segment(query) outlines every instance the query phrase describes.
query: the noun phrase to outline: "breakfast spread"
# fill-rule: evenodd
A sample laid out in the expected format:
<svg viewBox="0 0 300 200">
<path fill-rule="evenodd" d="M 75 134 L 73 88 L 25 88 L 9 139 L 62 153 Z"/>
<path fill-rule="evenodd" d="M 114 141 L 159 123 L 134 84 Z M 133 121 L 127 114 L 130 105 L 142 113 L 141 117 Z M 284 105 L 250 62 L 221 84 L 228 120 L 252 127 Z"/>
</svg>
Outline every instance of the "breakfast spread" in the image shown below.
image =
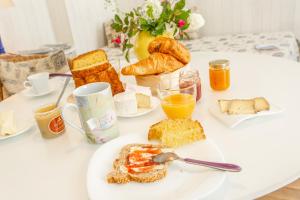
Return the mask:
<svg viewBox="0 0 300 200">
<path fill-rule="evenodd" d="M 39 108 L 35 111 L 35 118 L 37 122 L 37 124 L 43 137 L 48 139 L 49 138 L 54 138 L 58 136 L 59 136 L 65 132 L 65 125 L 63 119 L 61 115 L 61 109 L 54 104 L 48 104 L 50 105 L 46 105 Z"/>
<path fill-rule="evenodd" d="M 8 110 L 0 113 L 0 136 L 5 136 L 15 134 L 17 130 L 16 126 L 15 119 L 14 111 L 10 110 Z"/>
<path fill-rule="evenodd" d="M 177 119 L 173 120 L 171 119 L 167 119 L 162 121 L 151 126 L 148 133 L 148 140 L 158 140 L 164 145 L 168 147 L 178 147 L 198 141 L 206 138 L 204 131 L 201 125 L 198 121 L 194 121 L 190 119 Z"/>
<path fill-rule="evenodd" d="M 256 97 L 258 98 L 249 99 L 245 99 L 225 100 L 218 100 L 219 107 L 221 112 L 230 115 L 252 114 L 255 114 L 262 111 L 268 111 L 270 108 L 270 106 L 267 100 L 263 97 Z"/>
<path fill-rule="evenodd" d="M 124 91 L 124 88 L 120 80 L 116 71 L 108 61 L 105 51 L 98 49 L 78 56 L 70 61 L 70 67 L 76 87 L 90 83 L 97 82 L 107 82 L 111 84 L 112 91 L 113 95 Z"/>
<path fill-rule="evenodd" d="M 119 156 L 113 163 L 113 169 L 107 176 L 107 182 L 110 183 L 124 184 L 131 181 L 143 183 L 155 182 L 165 177 L 167 173 L 167 163 L 162 164 L 154 162 L 152 159 L 155 155 L 162 153 L 165 147 L 163 145 L 145 144 L 128 144 L 121 149 Z"/>
</svg>

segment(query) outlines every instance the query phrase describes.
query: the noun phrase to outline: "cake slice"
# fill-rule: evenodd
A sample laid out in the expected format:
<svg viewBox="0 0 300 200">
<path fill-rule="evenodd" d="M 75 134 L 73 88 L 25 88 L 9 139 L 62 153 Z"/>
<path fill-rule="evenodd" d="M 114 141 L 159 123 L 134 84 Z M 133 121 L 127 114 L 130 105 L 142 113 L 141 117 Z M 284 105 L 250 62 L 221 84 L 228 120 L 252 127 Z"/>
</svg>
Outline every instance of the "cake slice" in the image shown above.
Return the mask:
<svg viewBox="0 0 300 200">
<path fill-rule="evenodd" d="M 148 134 L 148 140 L 160 140 L 162 144 L 168 147 L 178 147 L 183 145 L 192 143 L 206 138 L 203 129 L 201 125 L 198 121 L 194 121 L 190 119 L 167 119 L 151 126 L 149 131 Z"/>
<path fill-rule="evenodd" d="M 167 168 L 168 164 L 166 163 L 162 164 L 156 163 L 152 161 L 152 157 L 161 153 L 164 147 L 163 145 L 145 144 L 129 144 L 122 148 L 118 158 L 114 161 L 113 165 L 113 169 L 107 176 L 107 182 L 110 183 L 123 184 L 127 183 L 131 181 L 143 183 L 148 183 L 157 181 L 165 177 L 167 173 Z"/>
</svg>

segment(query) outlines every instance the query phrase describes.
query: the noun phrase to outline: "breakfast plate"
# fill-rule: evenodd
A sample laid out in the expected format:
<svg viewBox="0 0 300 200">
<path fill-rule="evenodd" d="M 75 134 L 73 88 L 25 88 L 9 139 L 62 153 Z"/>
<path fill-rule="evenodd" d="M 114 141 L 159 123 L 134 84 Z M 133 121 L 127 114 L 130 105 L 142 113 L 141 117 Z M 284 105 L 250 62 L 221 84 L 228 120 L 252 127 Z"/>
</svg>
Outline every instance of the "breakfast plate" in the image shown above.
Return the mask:
<svg viewBox="0 0 300 200">
<path fill-rule="evenodd" d="M 241 123 L 247 120 L 252 119 L 258 117 L 274 115 L 281 113 L 285 110 L 275 105 L 270 103 L 270 110 L 266 111 L 262 111 L 255 114 L 239 115 L 230 115 L 221 112 L 219 107 L 217 103 L 213 103 L 209 108 L 209 112 L 218 120 L 225 125 L 231 128 L 233 128 L 237 126 Z"/>
<path fill-rule="evenodd" d="M 17 121 L 16 123 L 17 131 L 13 134 L 4 136 L 0 135 L 0 141 L 2 140 L 6 140 L 6 139 L 18 136 L 22 134 L 23 134 L 29 130 L 33 127 L 33 123 L 28 121 Z"/>
<path fill-rule="evenodd" d="M 24 89 L 22 92 L 24 95 L 24 96 L 29 97 L 38 97 L 47 95 L 51 93 L 55 90 L 53 87 L 49 87 L 51 88 L 47 91 L 42 93 L 37 94 L 33 92 L 31 88 Z"/>
<path fill-rule="evenodd" d="M 151 112 L 156 109 L 159 105 L 160 104 L 160 100 L 156 97 L 151 96 L 151 107 L 150 109 L 142 108 L 138 108 L 138 111 L 136 113 L 130 114 L 123 114 L 117 113 L 118 118 L 119 117 L 128 118 L 132 118 L 142 116 L 147 114 Z"/>
<path fill-rule="evenodd" d="M 190 165 L 176 161 L 170 164 L 167 176 L 162 180 L 152 183 L 138 183 L 132 182 L 122 185 L 112 184 L 108 184 L 106 180 L 106 176 L 111 170 L 114 159 L 117 158 L 121 148 L 127 144 L 136 143 L 149 143 L 147 140 L 146 134 L 138 133 L 120 137 L 109 142 L 101 146 L 94 154 L 90 160 L 87 173 L 87 187 L 89 199 L 94 200 L 98 200 L 139 199 L 148 200 L 157 199 L 155 200 L 176 199 L 202 199 L 209 198 L 209 196 L 221 186 L 225 179 L 226 175 L 224 172 L 198 166 Z M 190 157 L 209 161 L 224 162 L 224 158 L 222 153 L 215 143 L 209 139 L 208 139 L 194 143 L 175 150 L 178 154 L 184 157 Z"/>
</svg>

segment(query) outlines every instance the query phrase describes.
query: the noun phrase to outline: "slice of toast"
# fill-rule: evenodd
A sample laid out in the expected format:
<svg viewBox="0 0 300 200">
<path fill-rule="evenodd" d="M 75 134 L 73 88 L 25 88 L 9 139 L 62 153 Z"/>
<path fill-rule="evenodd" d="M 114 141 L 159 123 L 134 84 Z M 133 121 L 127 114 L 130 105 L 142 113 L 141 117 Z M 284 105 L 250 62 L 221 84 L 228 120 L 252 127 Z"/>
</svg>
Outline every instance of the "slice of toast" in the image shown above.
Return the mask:
<svg viewBox="0 0 300 200">
<path fill-rule="evenodd" d="M 263 97 L 257 97 L 259 98 L 254 98 L 254 105 L 256 112 L 265 111 L 269 110 L 270 108 L 270 106 L 267 100 Z"/>
<path fill-rule="evenodd" d="M 93 51 L 92 51 L 82 54 L 71 60 L 70 65 L 71 63 L 71 70 L 74 70 L 83 69 L 92 65 L 98 64 L 98 65 L 103 63 L 108 62 L 107 56 L 104 50 L 98 49 Z"/>
<path fill-rule="evenodd" d="M 148 134 L 148 140 L 159 140 L 163 143 L 162 144 L 168 147 L 178 147 L 183 145 L 192 143 L 206 138 L 203 129 L 201 125 L 198 121 L 194 121 L 190 119 L 177 119 L 173 120 L 171 119 L 167 119 L 155 124 L 151 126 L 149 131 Z"/>
<path fill-rule="evenodd" d="M 165 147 L 163 145 L 145 144 L 129 144 L 122 148 L 118 158 L 114 161 L 113 165 L 113 169 L 107 176 L 107 182 L 110 183 L 123 184 L 127 183 L 131 181 L 143 183 L 148 183 L 157 181 L 165 177 L 167 173 L 167 169 L 168 165 L 167 163 L 163 164 L 152 163 L 152 157 L 162 152 L 161 150 Z M 141 159 L 141 154 L 135 158 L 135 154 L 143 152 L 146 157 Z"/>
<path fill-rule="evenodd" d="M 243 114 L 255 114 L 256 112 L 254 105 L 254 101 L 252 100 L 235 100 L 231 101 L 228 108 L 228 112 L 226 112 L 230 115 Z"/>
</svg>

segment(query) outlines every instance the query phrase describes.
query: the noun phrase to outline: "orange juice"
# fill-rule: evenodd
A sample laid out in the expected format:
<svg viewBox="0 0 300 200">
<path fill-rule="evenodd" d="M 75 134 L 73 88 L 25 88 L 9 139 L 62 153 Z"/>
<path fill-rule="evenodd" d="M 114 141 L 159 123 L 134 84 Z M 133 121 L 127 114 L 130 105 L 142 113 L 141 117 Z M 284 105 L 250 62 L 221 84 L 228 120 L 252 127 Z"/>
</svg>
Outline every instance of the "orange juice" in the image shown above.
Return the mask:
<svg viewBox="0 0 300 200">
<path fill-rule="evenodd" d="M 184 94 L 178 93 L 180 94 L 175 94 L 165 97 L 162 101 L 162 107 L 167 116 L 172 119 L 181 118 L 191 118 L 191 116 L 194 110 L 196 102 L 195 99 L 195 97 L 189 94 Z"/>
</svg>

